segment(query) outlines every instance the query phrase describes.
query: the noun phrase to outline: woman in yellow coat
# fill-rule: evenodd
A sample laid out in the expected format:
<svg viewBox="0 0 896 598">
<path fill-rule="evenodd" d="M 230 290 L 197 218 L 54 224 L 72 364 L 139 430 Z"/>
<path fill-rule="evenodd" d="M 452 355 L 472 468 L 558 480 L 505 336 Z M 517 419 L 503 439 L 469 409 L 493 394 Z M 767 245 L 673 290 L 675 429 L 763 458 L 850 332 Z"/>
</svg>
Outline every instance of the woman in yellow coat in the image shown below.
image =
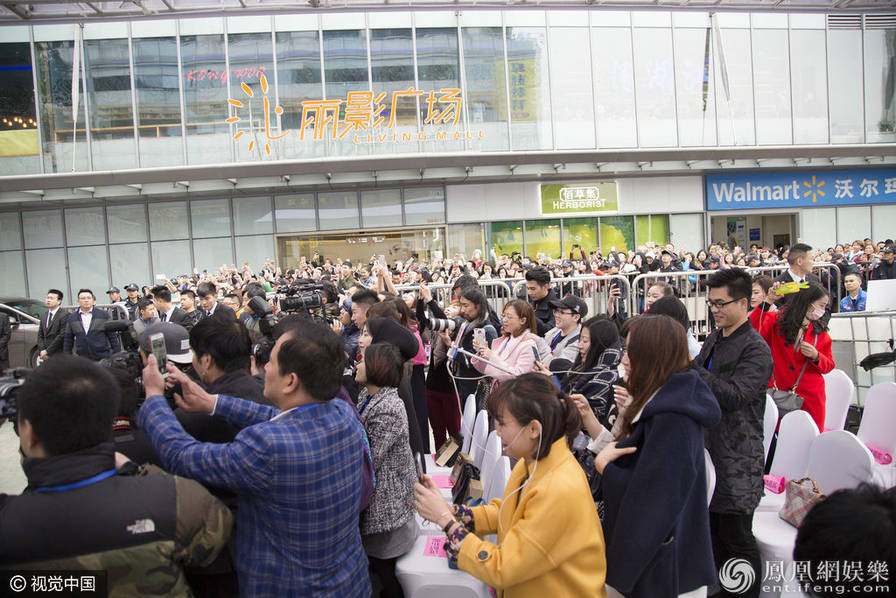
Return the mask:
<svg viewBox="0 0 896 598">
<path fill-rule="evenodd" d="M 529 373 L 505 382 L 488 398 L 488 408 L 506 456 L 519 459 L 511 474 L 502 499 L 496 499 L 486 505 L 471 508 L 448 504 L 430 478 L 426 477 L 415 488 L 416 505 L 421 516 L 438 524 L 447 535 L 446 552 L 458 567 L 498 590 L 498 595 L 508 598 L 559 596 L 605 597 L 606 560 L 603 534 L 584 472 L 569 449 L 568 438 L 581 430 L 581 420 L 573 402 L 556 388 L 549 378 L 537 373 Z M 497 533 L 498 544 L 483 541 L 481 537 Z"/>
</svg>

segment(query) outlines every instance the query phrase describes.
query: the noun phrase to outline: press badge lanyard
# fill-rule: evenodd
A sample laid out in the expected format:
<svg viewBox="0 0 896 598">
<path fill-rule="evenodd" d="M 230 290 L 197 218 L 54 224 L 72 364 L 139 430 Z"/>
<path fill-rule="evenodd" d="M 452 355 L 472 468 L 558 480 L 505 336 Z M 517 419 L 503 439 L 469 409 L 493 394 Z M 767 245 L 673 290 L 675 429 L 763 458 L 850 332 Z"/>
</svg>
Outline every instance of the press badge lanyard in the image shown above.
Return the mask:
<svg viewBox="0 0 896 598">
<path fill-rule="evenodd" d="M 550 347 L 552 352 L 559 343 L 562 338 L 562 330 L 556 334 L 554 338 L 551 342 Z"/>
<path fill-rule="evenodd" d="M 37 492 L 45 493 L 50 492 L 59 492 L 71 490 L 91 485 L 117 474 L 117 470 L 113 468 L 81 481 L 69 484 L 56 486 L 42 487 L 35 488 Z"/>
</svg>

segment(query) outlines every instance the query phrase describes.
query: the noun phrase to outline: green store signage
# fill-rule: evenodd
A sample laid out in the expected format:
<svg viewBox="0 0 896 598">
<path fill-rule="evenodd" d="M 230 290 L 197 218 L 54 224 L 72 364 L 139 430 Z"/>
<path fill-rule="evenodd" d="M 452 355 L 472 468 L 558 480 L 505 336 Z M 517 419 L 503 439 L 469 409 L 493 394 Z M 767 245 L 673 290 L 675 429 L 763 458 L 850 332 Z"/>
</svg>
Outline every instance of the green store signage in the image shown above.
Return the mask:
<svg viewBox="0 0 896 598">
<path fill-rule="evenodd" d="M 603 182 L 568 184 L 544 184 L 540 185 L 542 215 L 594 213 L 613 213 L 619 210 L 617 190 L 617 183 L 612 180 Z"/>
</svg>

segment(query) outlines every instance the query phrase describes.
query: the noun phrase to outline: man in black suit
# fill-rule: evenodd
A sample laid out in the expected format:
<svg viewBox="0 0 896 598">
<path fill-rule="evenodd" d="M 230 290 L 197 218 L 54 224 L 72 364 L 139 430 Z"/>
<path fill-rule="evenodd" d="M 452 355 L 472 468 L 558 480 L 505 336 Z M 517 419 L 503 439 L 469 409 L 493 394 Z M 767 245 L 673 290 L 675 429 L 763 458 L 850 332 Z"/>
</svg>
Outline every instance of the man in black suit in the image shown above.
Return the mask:
<svg viewBox="0 0 896 598">
<path fill-rule="evenodd" d="M 41 317 L 39 326 L 37 343 L 40 359 L 45 360 L 61 351 L 63 347 L 64 333 L 68 313 L 60 307 L 64 296 L 62 291 L 55 289 L 49 289 L 45 303 L 49 311 L 46 315 Z"/>
<path fill-rule="evenodd" d="M 188 318 L 186 312 L 181 308 L 173 303 L 170 290 L 165 285 L 158 285 L 152 288 L 151 292 L 158 317 L 161 322 L 168 322 L 180 325 L 189 330 L 188 325 Z"/>
<path fill-rule="evenodd" d="M 217 290 L 213 282 L 202 282 L 197 287 L 196 294 L 198 295 L 200 306 L 205 317 L 217 317 L 232 321 L 237 321 L 236 315 L 234 310 L 217 301 Z"/>
<path fill-rule="evenodd" d="M 74 347 L 78 355 L 98 361 L 120 350 L 120 344 L 115 332 L 104 330 L 104 324 L 111 319 L 108 312 L 94 307 L 96 302 L 94 293 L 89 289 L 80 289 L 78 293 L 79 309 L 68 317 L 64 334 L 63 353 L 70 354 Z"/>
<path fill-rule="evenodd" d="M 792 282 L 801 282 L 806 281 L 821 284 L 819 277 L 812 272 L 814 261 L 811 253 L 812 247 L 803 243 L 797 243 L 791 247 L 787 255 L 788 269 L 773 280 L 780 283 Z"/>
</svg>

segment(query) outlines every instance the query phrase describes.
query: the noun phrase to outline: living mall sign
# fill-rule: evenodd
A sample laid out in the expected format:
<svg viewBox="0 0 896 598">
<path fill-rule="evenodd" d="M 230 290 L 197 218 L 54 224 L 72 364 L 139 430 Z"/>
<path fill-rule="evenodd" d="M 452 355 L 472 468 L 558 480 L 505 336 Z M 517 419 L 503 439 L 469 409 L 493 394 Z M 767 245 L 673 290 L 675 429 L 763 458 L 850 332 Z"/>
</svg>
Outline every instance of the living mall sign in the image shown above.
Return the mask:
<svg viewBox="0 0 896 598">
<path fill-rule="evenodd" d="M 348 92 L 346 99 L 314 99 L 301 102 L 302 115 L 298 132 L 301 141 L 309 137 L 314 141 L 325 139 L 340 140 L 346 139 L 357 145 L 371 145 L 389 143 L 416 143 L 420 141 L 442 141 L 484 138 L 483 129 L 459 129 L 462 104 L 461 90 L 457 88 L 443 88 L 426 92 L 412 87 L 405 90 L 393 91 L 388 99 L 389 92 L 358 91 Z M 264 148 L 267 155 L 271 154 L 270 142 L 286 137 L 291 131 L 281 132 L 271 127 L 269 88 L 266 76 L 261 74 L 260 84 L 263 95 L 263 109 L 265 128 Z M 256 93 L 244 81 L 240 86 L 249 100 L 228 98 L 228 103 L 238 110 L 243 109 Z M 416 127 L 418 101 L 422 103 L 422 127 L 413 132 L 406 127 Z M 242 116 L 233 116 L 224 121 L 229 124 L 243 121 Z M 284 111 L 280 105 L 273 109 L 276 115 L 282 115 Z M 239 139 L 246 131 L 237 131 L 232 139 Z M 253 139 L 249 144 L 249 152 L 256 147 Z M 401 111 L 405 114 L 404 119 L 398 115 Z M 405 130 L 394 130 L 400 126 Z"/>
</svg>

